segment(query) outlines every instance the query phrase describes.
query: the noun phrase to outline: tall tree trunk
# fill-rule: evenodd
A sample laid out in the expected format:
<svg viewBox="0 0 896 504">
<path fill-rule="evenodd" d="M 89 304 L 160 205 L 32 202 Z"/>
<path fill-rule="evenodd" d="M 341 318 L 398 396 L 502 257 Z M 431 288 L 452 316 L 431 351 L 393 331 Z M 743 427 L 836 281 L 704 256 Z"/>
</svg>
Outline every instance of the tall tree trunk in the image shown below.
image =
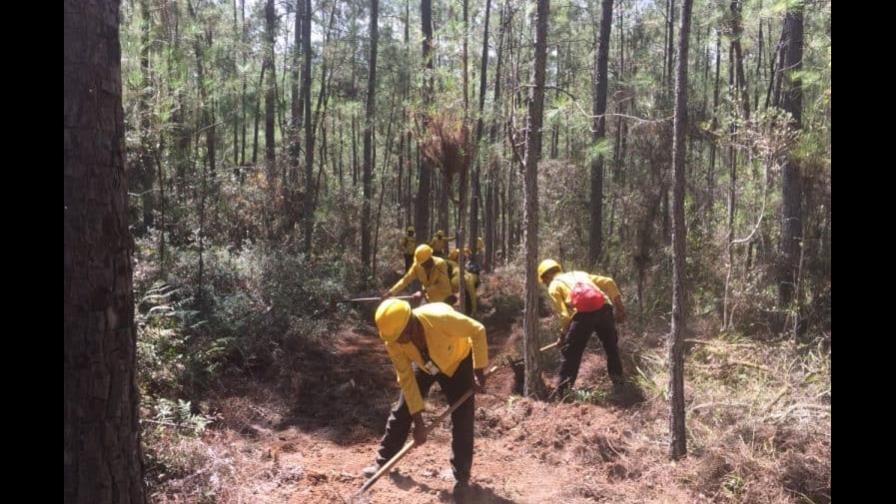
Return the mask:
<svg viewBox="0 0 896 504">
<path fill-rule="evenodd" d="M 203 131 L 206 143 L 206 158 L 210 172 L 214 174 L 216 170 L 216 130 L 214 114 L 214 100 L 209 97 L 206 85 L 205 64 L 204 51 L 202 42 L 204 37 L 205 45 L 209 49 L 212 45 L 211 31 L 207 30 L 195 36 L 193 45 L 197 68 L 197 76 L 202 122 L 201 131 Z M 189 12 L 194 21 L 198 20 L 197 14 L 189 1 L 188 3 Z"/>
<path fill-rule="evenodd" d="M 320 88 L 317 94 L 317 105 L 315 105 L 313 119 L 307 120 L 309 127 L 305 129 L 306 135 L 310 128 L 311 134 L 310 144 L 312 149 L 304 151 L 306 162 L 313 163 L 314 159 L 314 152 L 313 147 L 318 127 L 322 128 L 326 118 L 327 105 L 330 101 L 327 92 L 327 86 L 333 77 L 333 72 L 328 72 L 327 66 L 328 58 L 321 58 L 320 73 Z M 321 143 L 321 161 L 318 165 L 317 180 L 312 183 L 309 195 L 310 203 L 306 201 L 305 208 L 310 208 L 310 214 L 312 218 L 320 196 L 321 180 L 327 160 L 326 147 L 326 136 L 324 136 Z M 330 18 L 327 24 L 327 28 L 322 47 L 328 47 L 336 18 L 336 9 L 339 5 L 334 3 L 330 13 Z M 312 225 L 310 229 L 306 227 L 305 243 L 308 248 L 305 253 L 310 255 Z M 303 99 L 305 109 L 311 109 L 311 94 L 309 90 L 307 100 Z M 309 14 L 306 18 L 308 23 L 312 22 Z M 311 87 L 311 78 L 309 77 L 307 86 Z M 307 4 L 306 8 L 310 10 L 311 6 Z M 374 147 L 374 159 L 376 156 L 376 151 Z M 310 24 L 307 29 L 311 31 Z M 320 119 L 323 112 L 324 118 Z M 308 51 L 311 47 L 309 42 Z"/>
<path fill-rule="evenodd" d="M 373 161 L 372 156 L 372 149 L 374 122 L 376 117 L 375 106 L 377 49 L 378 39 L 378 0 L 371 0 L 370 19 L 370 52 L 368 76 L 368 84 L 366 102 L 366 110 L 363 145 L 364 164 L 363 173 L 363 202 L 361 224 L 361 245 L 362 281 L 366 286 L 371 265 L 370 224 Z"/>
<path fill-rule="evenodd" d="M 489 179 L 486 184 L 486 193 L 484 203 L 485 206 L 484 211 L 485 243 L 486 249 L 482 257 L 484 271 L 490 271 L 493 264 L 493 254 L 495 239 L 496 220 L 495 203 L 495 182 Z"/>
<path fill-rule="evenodd" d="M 401 139 L 399 149 L 400 154 L 399 158 L 398 205 L 399 214 L 398 220 L 403 228 L 412 224 L 412 197 L 410 189 L 412 177 L 411 144 L 410 128 L 406 126 L 400 129 Z M 403 34 L 404 62 L 401 68 L 402 88 L 402 118 L 409 123 L 409 112 L 408 108 L 410 97 L 411 53 L 410 36 L 410 0 L 405 0 L 403 23 L 404 27 Z M 401 176 L 406 172 L 406 179 Z"/>
<path fill-rule="evenodd" d="M 494 144 L 497 138 L 501 123 L 500 115 L 501 107 L 501 81 L 504 58 L 504 46 L 506 38 L 506 31 L 511 21 L 511 17 L 506 0 L 501 9 L 499 20 L 500 29 L 498 39 L 497 59 L 495 70 L 493 101 L 492 113 L 493 119 L 490 130 L 490 143 Z"/>
<path fill-rule="evenodd" d="M 503 191 L 499 192 L 500 224 L 501 228 L 500 233 L 500 242 L 502 259 L 505 264 L 509 261 L 508 246 L 508 229 L 509 229 L 507 216 L 508 200 L 508 195 L 510 191 L 509 183 L 499 185 Z"/>
<path fill-rule="evenodd" d="M 468 49 L 469 43 L 469 0 L 462 0 L 463 33 L 462 38 L 462 46 L 463 82 L 464 108 L 465 114 L 468 114 L 469 108 L 469 61 L 468 57 L 469 53 Z"/>
<path fill-rule="evenodd" d="M 754 91 L 753 106 L 755 111 L 758 111 L 759 103 L 760 84 L 764 70 L 763 63 L 764 47 L 766 42 L 763 30 L 763 24 L 760 18 L 759 25 L 757 58 L 756 69 L 754 79 L 755 80 Z M 759 9 L 762 10 L 762 1 L 760 0 L 759 5 Z"/>
<path fill-rule="evenodd" d="M 689 40 L 692 0 L 683 0 L 680 23 L 675 92 L 673 139 L 673 172 L 674 180 L 672 205 L 673 209 L 673 289 L 671 330 L 668 343 L 668 360 L 670 367 L 669 395 L 670 399 L 670 430 L 671 434 L 670 457 L 677 460 L 687 454 L 685 415 L 684 380 L 684 332 L 686 325 L 686 285 L 685 258 L 686 230 L 684 216 L 684 204 L 686 184 L 685 175 L 685 156 L 688 119 L 687 114 L 688 62 Z"/>
<path fill-rule="evenodd" d="M 403 193 L 404 185 L 405 146 L 405 133 L 400 131 L 399 136 L 397 171 L 396 192 L 394 202 L 397 208 L 397 221 L 400 227 L 404 227 L 402 220 L 404 205 Z M 402 116 L 405 116 L 405 110 L 402 111 Z"/>
<path fill-rule="evenodd" d="M 163 279 L 166 274 L 166 218 L 165 179 L 161 161 L 158 154 L 161 149 L 154 151 L 154 159 L 157 171 L 157 179 L 160 193 L 159 202 L 160 223 L 159 230 L 159 265 L 161 276 Z"/>
<path fill-rule="evenodd" d="M 443 172 L 439 180 L 439 184 L 437 188 L 438 205 L 437 210 L 437 221 L 436 225 L 437 229 L 445 232 L 446 236 L 451 234 L 450 216 L 451 210 L 449 202 L 449 194 L 451 191 L 451 184 L 448 177 L 447 172 Z"/>
<path fill-rule="evenodd" d="M 178 195 L 181 195 L 186 184 L 186 178 L 189 165 L 191 134 L 185 118 L 185 111 L 184 96 L 180 89 L 174 91 L 174 99 L 176 106 L 172 114 L 173 129 L 175 137 L 174 161 L 175 167 L 175 188 Z M 173 74 L 170 78 L 176 78 Z"/>
<path fill-rule="evenodd" d="M 778 106 L 778 83 L 780 83 L 780 74 L 779 69 L 783 66 L 785 33 L 782 29 L 782 34 L 769 59 L 770 70 L 769 75 L 769 80 L 764 105 L 764 109 L 768 109 L 769 105 Z M 775 90 L 774 101 L 771 101 Z"/>
<path fill-rule="evenodd" d="M 662 103 L 665 106 L 670 103 L 670 96 L 673 92 L 673 82 L 672 75 L 674 63 L 674 31 L 675 9 L 675 0 L 668 0 L 666 14 L 666 28 L 668 35 L 666 42 L 665 58 L 666 62 L 665 66 L 667 70 L 664 74 L 663 99 Z M 668 174 L 664 171 L 661 184 L 662 192 L 661 202 L 662 218 L 662 236 L 664 244 L 671 245 L 671 209 L 669 193 L 670 186 Z M 666 140 L 664 143 L 663 150 L 671 147 L 668 143 L 669 136 L 662 135 Z"/>
<path fill-rule="evenodd" d="M 293 52 L 291 74 L 291 110 L 289 135 L 289 177 L 284 183 L 283 191 L 284 201 L 284 216 L 287 222 L 286 228 L 291 233 L 298 218 L 297 197 L 299 182 L 300 160 L 301 148 L 300 144 L 302 120 L 305 105 L 300 88 L 300 74 L 302 46 L 302 38 L 305 15 L 305 0 L 296 0 L 296 7 Z"/>
<path fill-rule="evenodd" d="M 731 144 L 728 148 L 729 176 L 728 199 L 727 256 L 727 267 L 723 303 L 723 327 L 728 328 L 733 324 L 729 301 L 730 285 L 734 267 L 734 247 L 735 221 L 737 206 L 736 192 L 737 174 L 737 151 L 735 146 Z M 732 101 L 736 102 L 737 84 L 737 65 L 735 61 L 736 57 L 733 42 L 729 47 L 728 84 L 729 96 Z M 732 122 L 728 129 L 732 138 L 736 135 L 737 127 L 736 123 Z"/>
<path fill-rule="evenodd" d="M 798 161 L 792 153 L 788 153 L 783 163 L 782 172 L 782 204 L 781 241 L 781 267 L 778 281 L 779 303 L 783 306 L 787 306 L 793 301 L 802 247 L 802 178 Z M 790 7 L 785 15 L 783 47 L 784 63 L 780 70 L 783 84 L 782 99 L 782 108 L 792 116 L 790 126 L 797 131 L 801 130 L 802 89 L 800 76 L 803 54 L 803 8 L 801 4 Z"/>
<path fill-rule="evenodd" d="M 491 0 L 486 0 L 486 6 L 483 31 L 483 41 L 480 71 L 479 102 L 475 142 L 473 148 L 475 155 L 473 162 L 475 167 L 472 179 L 473 189 L 473 194 L 470 206 L 469 246 L 474 255 L 474 261 L 485 261 L 481 253 L 477 252 L 477 240 L 479 236 L 479 221 L 480 205 L 482 198 L 480 165 L 480 145 L 484 131 L 484 121 L 483 117 L 487 87 L 488 45 L 488 36 Z"/>
<path fill-rule="evenodd" d="M 276 90 L 276 68 L 275 59 L 276 15 L 274 0 L 267 0 L 264 9 L 265 19 L 264 50 L 267 73 L 265 92 L 264 132 L 265 136 L 265 164 L 268 198 L 265 202 L 265 222 L 267 239 L 271 240 L 275 237 L 274 220 L 276 208 L 275 201 L 276 186 L 277 180 L 276 165 L 275 127 L 277 94 Z"/>
<path fill-rule="evenodd" d="M 275 121 L 276 93 L 275 48 L 276 13 L 273 0 L 267 0 L 264 8 L 265 16 L 265 57 L 267 61 L 268 76 L 265 99 L 265 157 L 269 188 L 272 192 L 274 189 L 276 155 L 275 134 Z"/>
<path fill-rule="evenodd" d="M 613 169 L 614 171 L 614 182 L 619 183 L 621 178 L 623 159 L 621 149 L 624 133 L 622 117 L 618 117 L 616 123 L 616 136 L 613 153 L 614 157 Z M 623 8 L 624 4 L 620 3 L 618 13 L 619 19 L 618 23 L 619 41 L 619 71 L 618 78 L 620 82 L 625 82 L 625 29 Z M 621 114 L 625 113 L 626 99 L 617 101 L 617 112 Z"/>
<path fill-rule="evenodd" d="M 246 145 L 247 123 L 247 107 L 246 103 L 247 97 L 247 79 L 245 69 L 241 73 L 241 119 L 242 125 L 240 155 L 240 166 L 246 165 Z M 244 68 L 247 66 L 248 42 L 248 31 L 245 19 L 245 0 L 240 0 L 241 20 L 241 46 L 242 64 Z M 239 170 L 240 180 L 242 183 L 242 170 Z"/>
<path fill-rule="evenodd" d="M 358 169 L 357 142 L 357 114 L 352 111 L 351 126 L 352 159 L 352 184 L 354 188 L 357 184 L 359 170 Z"/>
<path fill-rule="evenodd" d="M 64 1 L 64 501 L 72 504 L 145 503 L 139 417 L 139 393 L 136 383 L 136 332 L 132 283 L 132 241 L 128 228 L 119 30 L 119 2 L 114 0 Z"/>
<path fill-rule="evenodd" d="M 750 104 L 745 72 L 744 68 L 741 38 L 743 32 L 742 19 L 742 5 L 740 0 L 732 0 L 730 7 L 732 18 L 732 39 L 731 43 L 734 53 L 735 61 L 737 94 L 737 98 L 740 104 L 744 120 L 750 120 Z"/>
<path fill-rule="evenodd" d="M 498 220 L 501 216 L 499 205 L 501 172 L 501 159 L 496 156 L 492 160 L 491 149 L 487 155 L 489 185 L 489 189 L 492 193 L 493 207 L 492 211 L 491 232 L 487 232 L 485 242 L 487 258 L 485 262 L 485 270 L 490 272 L 495 264 L 497 249 L 503 235 Z M 493 102 L 492 111 L 493 116 L 489 134 L 489 143 L 494 149 L 501 123 L 500 113 L 501 109 L 501 83 L 504 53 L 505 32 L 509 22 L 509 16 L 506 1 L 501 7 L 499 18 L 499 24 L 500 28 L 498 38 L 497 59 L 495 69 Z"/>
<path fill-rule="evenodd" d="M 290 72 L 290 59 L 287 55 L 289 44 L 289 29 L 287 26 L 283 31 L 284 39 L 283 41 L 286 51 L 282 60 L 282 67 L 279 84 L 275 82 L 275 93 L 277 101 L 276 112 L 277 122 L 281 135 L 285 139 L 289 138 L 288 128 L 289 124 L 286 121 L 286 112 L 290 110 L 291 104 L 287 104 L 286 97 L 286 88 L 287 78 Z M 283 165 L 283 173 L 281 177 L 285 182 L 288 163 Z"/>
<path fill-rule="evenodd" d="M 334 120 L 334 129 L 338 130 L 339 137 L 338 144 L 338 178 L 340 193 L 342 195 L 344 188 L 344 176 L 343 143 L 344 137 L 343 133 L 344 127 L 336 127 L 336 124 L 343 124 L 341 113 L 337 110 Z"/>
<path fill-rule="evenodd" d="M 231 106 L 234 110 L 228 114 L 232 117 L 233 135 L 233 168 L 238 174 L 239 158 L 239 146 L 240 114 L 236 112 L 237 104 L 231 102 Z M 239 18 L 236 0 L 233 0 L 233 28 L 234 38 L 240 32 L 239 23 Z M 236 81 L 239 77 L 239 70 L 236 56 L 234 55 L 230 61 L 231 78 Z M 234 45 L 239 44 L 236 40 Z"/>
<path fill-rule="evenodd" d="M 424 241 L 430 234 L 430 205 L 431 177 L 432 169 L 425 157 L 419 155 L 419 145 L 418 148 L 418 157 L 419 169 L 415 224 L 417 236 Z M 423 88 L 424 103 L 431 103 L 434 94 L 433 85 L 433 53 L 432 0 L 421 0 L 421 20 L 423 37 L 422 48 L 422 55 L 424 67 L 424 81 Z"/>
<path fill-rule="evenodd" d="M 535 35 L 534 45 L 535 51 L 532 74 L 532 87 L 528 113 L 526 133 L 526 148 L 524 156 L 525 180 L 525 214 L 524 212 L 526 263 L 526 294 L 524 314 L 524 346 L 525 372 L 524 395 L 529 396 L 542 396 L 544 392 L 544 385 L 541 378 L 539 356 L 538 317 L 539 295 L 537 273 L 537 266 L 539 249 L 538 238 L 538 193 L 537 164 L 541 156 L 547 46 L 549 11 L 549 0 L 536 0 Z"/>
<path fill-rule="evenodd" d="M 715 170 L 717 154 L 717 140 L 712 140 L 710 144 L 708 175 L 708 198 L 707 213 L 706 217 L 708 226 L 712 229 L 715 201 Z M 720 32 L 716 31 L 716 46 L 715 71 L 713 97 L 713 108 L 711 126 L 711 131 L 716 132 L 719 124 L 718 119 L 720 72 L 721 48 L 721 37 Z"/>
<path fill-rule="evenodd" d="M 602 0 L 602 9 L 595 63 L 595 77 L 593 111 L 594 119 L 593 125 L 592 142 L 595 148 L 605 139 L 606 127 L 606 121 L 605 116 L 606 110 L 608 83 L 608 60 L 613 8 L 613 0 Z M 592 152 L 591 167 L 591 187 L 589 253 L 589 265 L 594 266 L 600 257 L 602 250 L 604 159 L 602 154 Z"/>
<path fill-rule="evenodd" d="M 137 100 L 137 109 L 140 146 L 137 155 L 137 165 L 133 171 L 135 176 L 133 187 L 141 194 L 142 214 L 142 224 L 136 229 L 141 235 L 154 225 L 154 218 L 155 196 L 153 185 L 154 175 L 150 118 L 152 114 L 149 103 L 152 96 L 152 84 L 150 72 L 150 49 L 151 45 L 150 34 L 151 15 L 146 0 L 140 0 L 140 7 L 141 14 L 140 61 L 141 90 Z"/>
<path fill-rule="evenodd" d="M 196 303 L 199 307 L 200 312 L 204 312 L 207 305 L 207 301 L 204 292 L 204 250 L 205 240 L 204 240 L 206 228 L 205 224 L 207 195 L 208 159 L 204 159 L 202 163 L 200 190 L 199 225 L 197 234 L 198 238 L 198 266 Z"/>
<path fill-rule="evenodd" d="M 467 297 L 465 277 L 465 269 L 467 259 L 464 246 L 466 212 L 468 195 L 469 163 L 471 159 L 470 149 L 476 147 L 470 145 L 470 138 L 468 128 L 470 122 L 469 107 L 469 67 L 468 56 L 469 34 L 469 13 L 468 8 L 469 0 L 462 0 L 463 32 L 462 52 L 463 78 L 464 112 L 462 126 L 462 132 L 464 155 L 464 162 L 462 163 L 459 184 L 459 192 L 457 234 L 456 243 L 458 247 L 459 281 L 459 293 L 460 305 L 463 313 L 472 315 L 472 307 L 467 302 Z M 471 252 L 475 249 L 471 246 Z"/>
<path fill-rule="evenodd" d="M 261 102 L 261 90 L 264 80 L 265 74 L 267 67 L 267 62 L 265 58 L 262 64 L 258 85 L 256 89 L 255 117 L 254 122 L 252 158 L 252 162 L 253 166 L 257 164 L 257 160 L 259 137 L 259 129 Z"/>
<path fill-rule="evenodd" d="M 664 67 L 664 86 L 667 91 L 671 91 L 672 85 L 672 74 L 674 62 L 674 30 L 675 8 L 675 0 L 668 0 L 666 14 L 666 30 L 667 36 L 665 40 L 666 44 L 665 50 Z"/>
<path fill-rule="evenodd" d="M 312 59 L 311 38 L 312 5 L 310 0 L 305 0 L 305 20 L 303 24 L 304 62 L 302 85 L 304 108 L 304 151 L 305 173 L 304 218 L 304 252 L 307 256 L 311 254 L 312 246 L 312 238 L 314 223 L 314 172 L 313 167 L 314 145 L 314 132 L 315 126 L 312 121 L 311 102 L 311 63 Z"/>
</svg>

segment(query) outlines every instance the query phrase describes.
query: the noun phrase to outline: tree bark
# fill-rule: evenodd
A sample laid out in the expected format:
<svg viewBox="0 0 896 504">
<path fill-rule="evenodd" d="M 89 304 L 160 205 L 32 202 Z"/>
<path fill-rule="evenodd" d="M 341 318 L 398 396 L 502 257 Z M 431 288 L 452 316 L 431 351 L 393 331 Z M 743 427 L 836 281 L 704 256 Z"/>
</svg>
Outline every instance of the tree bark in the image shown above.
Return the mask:
<svg viewBox="0 0 896 504">
<path fill-rule="evenodd" d="M 418 146 L 418 160 L 419 168 L 415 223 L 417 237 L 422 240 L 428 239 L 430 235 L 430 207 L 431 177 L 432 169 L 425 157 L 420 155 Z M 423 37 L 422 48 L 422 54 L 424 69 L 424 87 L 423 91 L 424 103 L 431 103 L 433 96 L 433 57 L 432 50 L 433 46 L 432 7 L 432 0 L 421 0 L 421 20 Z"/>
<path fill-rule="evenodd" d="M 608 83 L 608 62 L 613 6 L 613 0 L 602 0 L 602 9 L 595 63 L 595 77 L 593 111 L 594 118 L 593 122 L 592 143 L 594 148 L 605 139 L 606 133 L 606 119 L 605 119 Z M 589 248 L 589 265 L 594 266 L 600 257 L 602 249 L 603 203 L 604 161 L 603 155 L 592 151 L 590 184 L 591 182 L 590 223 Z"/>
<path fill-rule="evenodd" d="M 377 49 L 378 37 L 378 0 L 371 0 L 370 19 L 370 52 L 368 76 L 368 82 L 363 147 L 364 164 L 363 171 L 363 202 L 361 224 L 361 245 L 362 281 L 366 286 L 371 266 L 370 229 L 370 222 L 373 160 L 372 155 L 373 128 L 376 115 L 375 106 Z"/>
<path fill-rule="evenodd" d="M 687 143 L 688 55 L 692 0 L 682 0 L 676 75 L 673 138 L 673 174 L 674 178 L 672 206 L 673 210 L 673 288 L 671 332 L 668 343 L 668 360 L 670 364 L 670 381 L 669 386 L 670 408 L 670 455 L 674 460 L 685 456 L 687 452 L 685 414 L 684 381 L 684 339 L 683 335 L 686 325 L 686 300 L 685 296 L 687 281 L 685 267 L 686 230 L 684 216 L 684 203 L 686 186 L 685 173 L 685 152 Z"/>
<path fill-rule="evenodd" d="M 802 178 L 798 161 L 792 152 L 788 154 L 783 163 L 782 172 L 781 265 L 778 284 L 780 306 L 789 306 L 794 298 L 802 246 Z M 784 56 L 784 64 L 780 71 L 782 84 L 782 108 L 791 115 L 790 127 L 798 131 L 801 129 L 802 88 L 799 73 L 802 69 L 803 47 L 803 8 L 801 4 L 791 7 L 786 13 L 784 23 L 784 44 L 782 49 Z"/>
<path fill-rule="evenodd" d="M 145 503 L 136 375 L 136 332 L 132 283 L 132 240 L 128 228 L 127 191 L 124 150 L 124 127 L 119 36 L 119 2 L 114 0 L 64 1 L 64 499 L 65 503 Z"/>
<path fill-rule="evenodd" d="M 311 102 L 311 63 L 312 59 L 311 38 L 312 5 L 310 0 L 305 0 L 305 21 L 303 25 L 304 60 L 302 88 L 303 92 L 304 112 L 304 155 L 305 169 L 304 222 L 304 253 L 309 257 L 312 249 L 312 238 L 314 223 L 314 192 L 315 187 L 313 173 L 315 126 L 312 121 Z"/>
<path fill-rule="evenodd" d="M 532 73 L 532 85 L 529 106 L 526 133 L 526 147 L 523 164 L 525 171 L 525 212 L 524 216 L 526 261 L 526 296 L 524 314 L 524 350 L 525 372 L 524 395 L 538 397 L 544 394 L 544 384 L 541 379 L 539 354 L 538 319 L 539 296 L 537 274 L 537 267 L 539 247 L 538 228 L 538 162 L 541 157 L 547 45 L 549 8 L 549 0 L 536 0 L 535 35 L 534 45 L 535 51 Z"/>
<path fill-rule="evenodd" d="M 267 62 L 268 75 L 265 99 L 265 158 L 269 189 L 273 192 L 276 176 L 275 168 L 276 160 L 275 129 L 276 97 L 276 80 L 274 47 L 276 24 L 276 13 L 273 0 L 267 0 L 264 8 L 265 16 L 265 38 L 266 42 L 265 55 Z"/>
</svg>

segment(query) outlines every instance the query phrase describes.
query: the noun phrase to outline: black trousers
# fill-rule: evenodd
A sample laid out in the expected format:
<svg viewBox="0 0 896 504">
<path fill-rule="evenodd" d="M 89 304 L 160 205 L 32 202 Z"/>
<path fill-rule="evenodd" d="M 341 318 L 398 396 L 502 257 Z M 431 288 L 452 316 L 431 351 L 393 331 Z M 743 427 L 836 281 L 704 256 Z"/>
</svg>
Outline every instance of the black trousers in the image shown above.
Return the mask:
<svg viewBox="0 0 896 504">
<path fill-rule="evenodd" d="M 414 261 L 414 255 L 412 254 L 404 254 L 405 272 L 406 273 L 411 267 Z"/>
<path fill-rule="evenodd" d="M 462 313 L 468 316 L 472 316 L 472 302 L 471 295 L 469 291 L 465 290 L 465 305 L 460 306 Z M 443 301 L 452 306 L 457 303 L 459 298 L 457 294 L 453 294 Z"/>
<path fill-rule="evenodd" d="M 452 422 L 452 453 L 451 464 L 456 481 L 469 482 L 473 453 L 474 417 L 475 405 L 474 396 L 470 396 L 466 401 L 451 414 Z M 429 390 L 434 382 L 438 382 L 451 405 L 473 387 L 472 352 L 463 360 L 452 377 L 440 373 L 433 376 L 415 367 L 415 376 L 422 397 L 426 398 Z M 396 454 L 404 445 L 410 432 L 412 420 L 404 395 L 402 393 L 397 404 L 393 409 L 387 421 L 385 435 L 381 440 L 376 461 L 380 465 L 384 464 Z"/>
<path fill-rule="evenodd" d="M 612 306 L 608 304 L 599 310 L 588 313 L 577 313 L 573 318 L 567 332 L 565 344 L 560 348 L 562 359 L 558 374 L 559 380 L 556 393 L 561 397 L 574 385 L 580 366 L 582 356 L 588 341 L 592 333 L 596 333 L 602 344 L 606 354 L 608 373 L 614 383 L 621 380 L 623 372 L 618 346 L 618 340 Z"/>
</svg>

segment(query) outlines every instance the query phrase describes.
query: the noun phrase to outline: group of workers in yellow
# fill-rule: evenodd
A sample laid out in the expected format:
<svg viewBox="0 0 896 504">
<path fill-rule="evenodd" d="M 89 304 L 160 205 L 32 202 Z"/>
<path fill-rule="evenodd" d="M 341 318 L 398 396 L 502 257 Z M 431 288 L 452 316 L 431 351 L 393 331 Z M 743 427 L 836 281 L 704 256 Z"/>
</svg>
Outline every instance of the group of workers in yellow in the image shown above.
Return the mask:
<svg viewBox="0 0 896 504">
<path fill-rule="evenodd" d="M 469 315 L 475 313 L 475 294 L 479 271 L 470 272 L 465 286 L 474 301 L 467 304 L 467 315 L 452 308 L 459 281 L 456 249 L 445 256 L 449 239 L 439 230 L 430 244 L 416 244 L 413 227 L 408 227 L 401 241 L 401 250 L 405 257 L 406 273 L 396 284 L 382 294 L 383 299 L 375 313 L 375 324 L 395 369 L 401 393 L 390 413 L 374 464 L 364 469 L 363 474 L 369 478 L 400 451 L 411 433 L 416 447 L 426 442 L 427 430 L 422 415 L 425 399 L 433 383 L 438 382 L 450 404 L 458 400 L 468 391 L 481 392 L 485 386 L 488 361 L 488 346 L 485 327 Z M 544 259 L 536 270 L 540 283 L 545 287 L 553 309 L 560 322 L 559 348 L 562 355 L 554 397 L 564 398 L 575 382 L 585 347 L 592 333 L 596 333 L 606 352 L 608 373 L 614 385 L 622 385 L 623 377 L 616 326 L 626 319 L 620 290 L 612 278 L 579 271 L 564 272 L 561 265 L 553 259 Z M 455 480 L 454 497 L 459 502 L 466 502 L 472 496 L 469 483 L 473 454 L 475 395 L 471 396 L 452 412 L 452 468 Z M 415 279 L 419 280 L 423 291 L 415 294 L 414 301 L 424 303 L 414 309 L 409 301 L 393 298 Z"/>
<path fill-rule="evenodd" d="M 442 230 L 437 231 L 430 243 L 417 245 L 413 226 L 408 226 L 399 244 L 405 263 L 405 272 L 402 278 L 382 295 L 384 299 L 393 296 L 407 288 L 414 280 L 418 280 L 423 290 L 415 295 L 429 303 L 442 302 L 452 305 L 458 301 L 456 294 L 460 291 L 460 281 L 459 252 L 457 248 L 446 254 L 450 242 L 457 237 L 447 237 Z M 478 301 L 476 290 L 480 283 L 481 268 L 476 258 L 485 253 L 484 241 L 478 237 L 475 257 L 469 247 L 465 248 L 464 253 L 468 261 L 465 265 L 464 280 L 465 299 L 461 306 L 464 314 L 471 315 L 476 313 Z"/>
</svg>

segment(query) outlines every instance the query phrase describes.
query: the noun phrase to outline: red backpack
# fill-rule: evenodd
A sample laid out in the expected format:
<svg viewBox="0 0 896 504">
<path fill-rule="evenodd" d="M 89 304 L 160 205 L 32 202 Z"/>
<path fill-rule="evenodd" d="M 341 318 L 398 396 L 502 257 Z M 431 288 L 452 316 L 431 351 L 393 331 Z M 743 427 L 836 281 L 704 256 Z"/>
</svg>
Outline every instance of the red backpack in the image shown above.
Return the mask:
<svg viewBox="0 0 896 504">
<path fill-rule="evenodd" d="M 573 274 L 576 282 L 571 286 L 570 299 L 572 305 L 578 313 L 588 313 L 600 310 L 606 303 L 606 298 L 604 293 L 594 285 L 590 278 L 582 279 L 580 274 Z"/>
</svg>

